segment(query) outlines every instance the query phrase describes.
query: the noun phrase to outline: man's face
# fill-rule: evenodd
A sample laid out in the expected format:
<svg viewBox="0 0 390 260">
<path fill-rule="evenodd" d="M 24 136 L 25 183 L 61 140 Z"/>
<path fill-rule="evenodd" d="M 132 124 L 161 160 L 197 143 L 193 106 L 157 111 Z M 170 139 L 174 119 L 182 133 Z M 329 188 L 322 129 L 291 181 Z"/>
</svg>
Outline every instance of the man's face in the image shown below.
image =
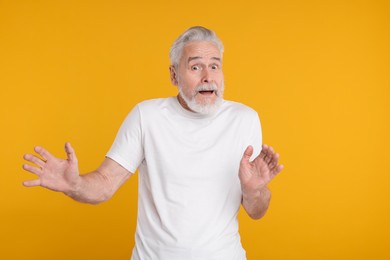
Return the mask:
<svg viewBox="0 0 390 260">
<path fill-rule="evenodd" d="M 186 44 L 183 49 L 182 56 L 176 69 L 176 81 L 172 82 L 179 87 L 179 101 L 184 102 L 184 107 L 192 111 L 206 114 L 211 112 L 217 108 L 222 101 L 223 93 L 223 78 L 221 54 L 219 50 L 214 43 L 206 41 L 194 41 Z M 171 68 L 171 78 L 172 76 L 172 70 L 175 68 Z"/>
</svg>

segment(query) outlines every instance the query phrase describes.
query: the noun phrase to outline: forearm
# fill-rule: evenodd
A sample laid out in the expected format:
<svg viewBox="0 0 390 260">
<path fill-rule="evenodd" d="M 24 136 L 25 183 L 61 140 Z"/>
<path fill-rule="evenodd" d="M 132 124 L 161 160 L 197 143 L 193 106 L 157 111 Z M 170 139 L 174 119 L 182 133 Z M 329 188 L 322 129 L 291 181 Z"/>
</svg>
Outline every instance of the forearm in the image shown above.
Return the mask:
<svg viewBox="0 0 390 260">
<path fill-rule="evenodd" d="M 109 199 L 113 195 L 111 195 L 109 182 L 105 176 L 97 170 L 80 176 L 76 182 L 66 191 L 64 191 L 64 194 L 79 202 L 87 203 L 92 204 L 97 204 L 105 201 Z"/>
<path fill-rule="evenodd" d="M 243 195 L 242 204 L 244 208 L 248 214 L 252 219 L 259 219 L 264 216 L 268 208 L 270 202 L 271 196 L 271 191 L 266 187 L 263 188 L 255 191 L 248 192 L 250 191 L 244 191 L 243 189 Z"/>
<path fill-rule="evenodd" d="M 131 176 L 131 172 L 128 171 L 120 165 L 114 161 L 108 158 L 106 158 L 97 170 L 87 174 L 79 176 L 79 177 L 71 189 L 64 193 L 75 200 L 81 202 L 93 204 L 97 204 L 106 201 L 112 197 L 113 195 L 126 180 Z"/>
</svg>

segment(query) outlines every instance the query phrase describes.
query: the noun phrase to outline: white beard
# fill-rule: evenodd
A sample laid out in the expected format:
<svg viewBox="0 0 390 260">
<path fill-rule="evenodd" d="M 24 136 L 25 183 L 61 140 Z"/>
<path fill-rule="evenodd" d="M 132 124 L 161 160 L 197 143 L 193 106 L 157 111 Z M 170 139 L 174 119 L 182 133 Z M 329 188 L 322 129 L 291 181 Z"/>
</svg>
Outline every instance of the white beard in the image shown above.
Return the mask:
<svg viewBox="0 0 390 260">
<path fill-rule="evenodd" d="M 191 110 L 197 113 L 204 115 L 212 114 L 216 112 L 222 104 L 223 98 L 224 87 L 223 82 L 221 88 L 219 91 L 215 83 L 206 84 L 202 84 L 196 87 L 194 93 L 192 93 L 191 97 L 187 97 L 182 88 L 181 84 L 179 82 L 179 88 L 178 86 L 180 96 L 181 96 Z M 205 90 L 212 90 L 215 92 L 216 98 L 215 102 L 209 103 L 201 104 L 196 101 L 196 95 L 202 95 L 198 93 L 200 92 L 198 91 L 204 91 Z"/>
</svg>

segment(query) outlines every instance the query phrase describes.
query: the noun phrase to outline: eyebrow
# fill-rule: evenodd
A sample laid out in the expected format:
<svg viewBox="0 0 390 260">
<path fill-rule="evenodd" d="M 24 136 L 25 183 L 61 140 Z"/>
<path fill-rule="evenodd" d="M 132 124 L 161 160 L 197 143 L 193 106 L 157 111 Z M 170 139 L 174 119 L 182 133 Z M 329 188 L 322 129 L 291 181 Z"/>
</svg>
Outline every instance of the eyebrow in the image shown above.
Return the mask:
<svg viewBox="0 0 390 260">
<path fill-rule="evenodd" d="M 193 60 L 199 59 L 203 58 L 199 56 L 195 56 L 193 57 L 189 57 L 188 59 L 188 63 L 192 61 Z M 220 62 L 221 62 L 221 58 L 217 57 L 211 57 L 212 60 L 216 60 Z"/>
</svg>

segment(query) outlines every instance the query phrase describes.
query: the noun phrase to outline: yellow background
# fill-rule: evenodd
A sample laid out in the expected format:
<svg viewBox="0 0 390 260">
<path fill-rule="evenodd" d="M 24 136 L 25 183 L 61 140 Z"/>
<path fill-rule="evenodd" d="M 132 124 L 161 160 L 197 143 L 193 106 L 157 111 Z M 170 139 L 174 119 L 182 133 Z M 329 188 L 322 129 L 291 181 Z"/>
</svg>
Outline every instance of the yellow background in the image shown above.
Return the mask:
<svg viewBox="0 0 390 260">
<path fill-rule="evenodd" d="M 274 259 L 390 259 L 389 243 L 390 197 L 389 135 L 390 89 L 390 1 L 361 1 L 221 1 L 176 1 L 22 1 L 0 0 L 1 174 L 0 259 L 129 259 L 133 245 L 136 219 L 137 176 L 133 176 L 109 202 L 96 206 L 79 204 L 60 194 L 39 188 L 23 188 L 22 181 L 34 177 L 21 169 L 23 153 L 32 152 L 33 145 L 42 145 L 58 156 L 64 157 L 63 144 L 69 140 L 76 149 L 82 173 L 91 171 L 99 165 L 110 146 L 123 119 L 135 104 L 146 99 L 176 95 L 176 89 L 170 84 L 168 51 L 171 44 L 182 31 L 193 25 L 203 25 L 216 31 L 225 44 L 224 67 L 227 99 L 243 102 L 257 110 L 261 116 L 264 142 L 273 145 L 280 153 L 285 169 L 271 184 L 273 198 L 268 214 L 260 221 L 252 221 L 241 211 L 239 216 L 242 240 L 249 260 Z"/>
</svg>

